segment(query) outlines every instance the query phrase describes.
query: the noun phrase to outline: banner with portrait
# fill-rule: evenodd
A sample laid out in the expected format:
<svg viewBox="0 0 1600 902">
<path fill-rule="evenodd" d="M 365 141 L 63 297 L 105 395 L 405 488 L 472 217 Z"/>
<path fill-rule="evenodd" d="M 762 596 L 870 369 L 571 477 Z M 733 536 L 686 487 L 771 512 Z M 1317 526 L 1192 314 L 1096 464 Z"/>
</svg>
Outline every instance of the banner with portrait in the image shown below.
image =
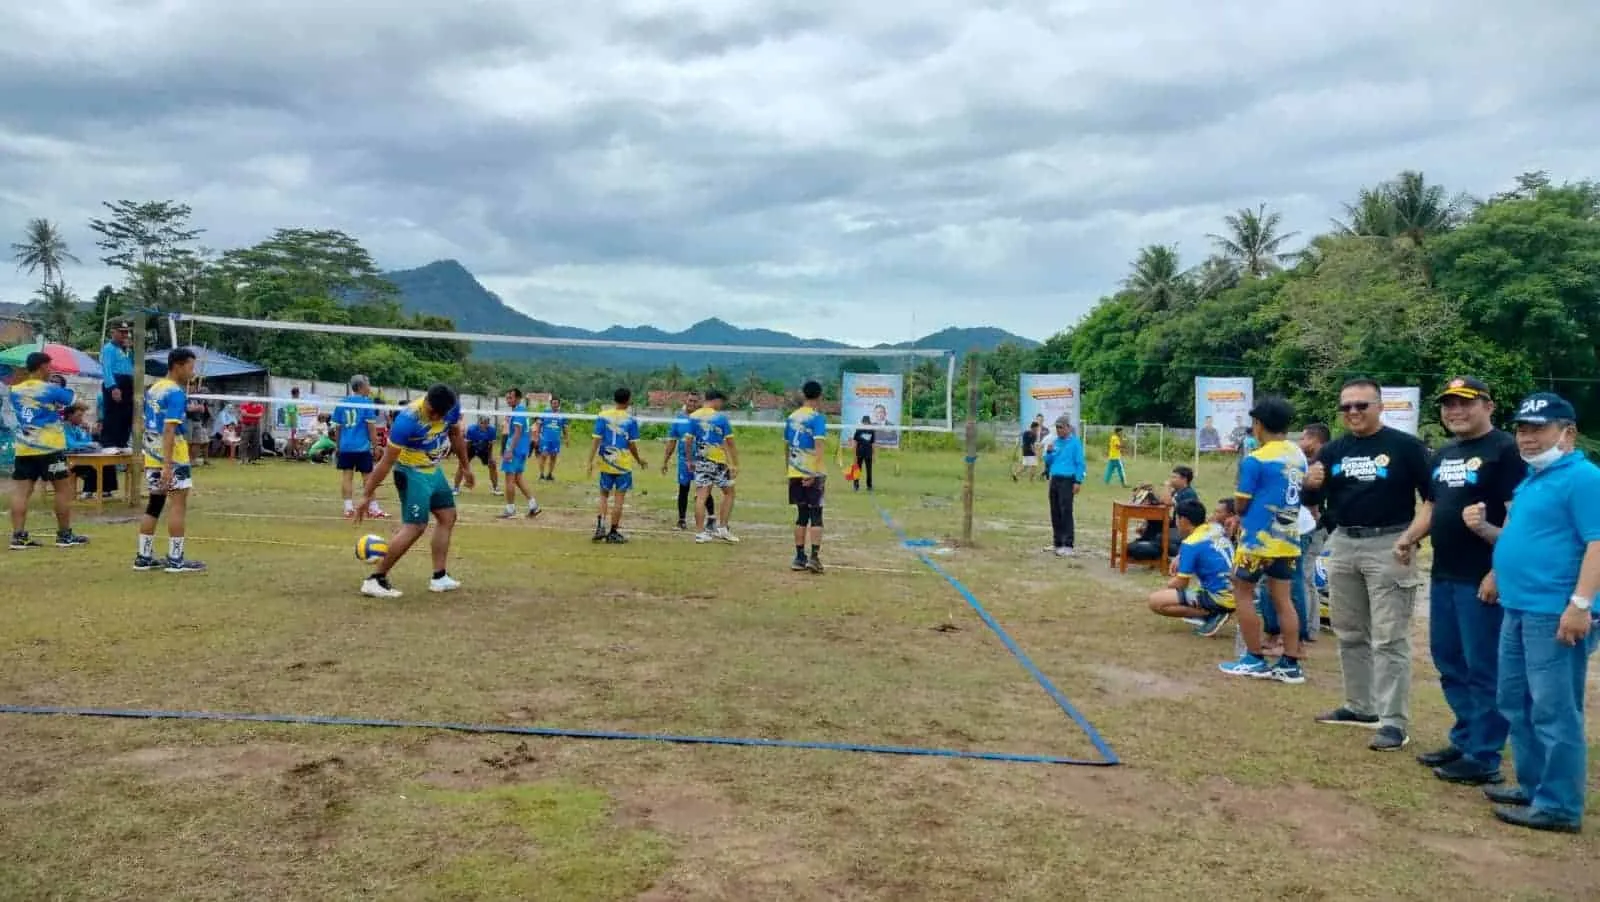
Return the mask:
<svg viewBox="0 0 1600 902">
<path fill-rule="evenodd" d="M 1196 377 L 1195 384 L 1196 453 L 1237 452 L 1250 432 L 1249 412 L 1253 405 L 1253 379 L 1249 377 Z"/>
<path fill-rule="evenodd" d="M 1036 420 L 1042 422 L 1047 437 L 1053 435 L 1053 426 L 1058 417 L 1065 415 L 1082 435 L 1080 377 L 1078 373 L 1056 374 L 1023 373 L 1020 377 L 1019 398 L 1019 429 L 1024 430 Z"/>
<path fill-rule="evenodd" d="M 1415 436 L 1420 433 L 1420 417 L 1421 391 L 1419 387 L 1392 387 L 1386 386 L 1381 388 L 1381 423 Z"/>
<path fill-rule="evenodd" d="M 857 428 L 872 428 L 876 434 L 875 445 L 879 448 L 898 448 L 903 406 L 903 374 L 850 373 L 842 375 L 841 406 L 842 437 L 847 440 Z"/>
</svg>

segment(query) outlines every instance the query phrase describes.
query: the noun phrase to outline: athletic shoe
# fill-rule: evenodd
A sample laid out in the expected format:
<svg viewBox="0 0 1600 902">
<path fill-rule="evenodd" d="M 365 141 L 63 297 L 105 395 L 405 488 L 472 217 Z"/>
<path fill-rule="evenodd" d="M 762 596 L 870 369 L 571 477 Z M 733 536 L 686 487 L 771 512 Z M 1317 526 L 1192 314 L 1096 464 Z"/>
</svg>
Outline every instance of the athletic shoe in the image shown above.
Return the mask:
<svg viewBox="0 0 1600 902">
<path fill-rule="evenodd" d="M 542 513 L 542 508 L 535 506 L 527 511 L 526 516 L 529 520 L 535 518 Z"/>
<path fill-rule="evenodd" d="M 605 540 L 609 532 L 603 527 L 597 527 L 591 537 L 593 542 L 601 542 Z"/>
<path fill-rule="evenodd" d="M 32 548 L 42 547 L 39 543 L 32 540 L 27 532 L 13 532 L 10 542 L 10 550 L 22 550 Z"/>
<path fill-rule="evenodd" d="M 164 569 L 165 563 L 153 557 L 149 557 L 140 555 L 135 558 L 133 565 L 134 571 L 146 572 Z"/>
<path fill-rule="evenodd" d="M 55 539 L 55 543 L 56 547 L 75 547 L 88 544 L 90 540 L 86 537 L 70 531 L 64 533 L 58 532 Z"/>
<path fill-rule="evenodd" d="M 1193 627 L 1199 627 L 1205 624 L 1208 618 L 1206 617 L 1185 617 L 1181 621 Z"/>
<path fill-rule="evenodd" d="M 703 544 L 710 543 L 716 540 L 716 536 L 707 529 L 696 534 L 694 541 L 698 544 Z"/>
<path fill-rule="evenodd" d="M 1216 635 L 1232 618 L 1232 611 L 1219 611 L 1205 618 L 1199 618 L 1194 631 L 1195 635 L 1208 638 Z"/>
<path fill-rule="evenodd" d="M 376 509 L 369 512 L 367 516 L 374 519 L 388 519 L 389 515 L 384 511 L 380 509 Z"/>
<path fill-rule="evenodd" d="M 1250 677 L 1259 679 L 1271 677 L 1272 668 L 1265 660 L 1255 655 L 1247 653 L 1236 660 L 1222 663 L 1218 665 L 1218 669 L 1225 674 Z"/>
<path fill-rule="evenodd" d="M 347 520 L 353 520 L 355 516 L 355 511 L 352 509 L 348 510 L 345 510 L 343 514 L 343 518 Z"/>
<path fill-rule="evenodd" d="M 387 580 L 374 576 L 369 576 L 363 582 L 360 589 L 362 595 L 378 598 L 399 598 L 403 593 L 389 585 Z"/>
<path fill-rule="evenodd" d="M 1069 557 L 1074 555 L 1074 550 L 1068 547 L 1061 547 L 1054 550 L 1054 554 L 1059 557 Z"/>
<path fill-rule="evenodd" d="M 628 540 L 625 535 L 616 530 L 612 530 L 605 536 L 604 541 L 609 544 L 625 544 Z"/>
<path fill-rule="evenodd" d="M 445 576 L 430 579 L 428 591 L 438 593 L 453 591 L 461 587 L 461 583 L 447 574 L 443 575 Z"/>
<path fill-rule="evenodd" d="M 798 572 L 805 571 L 808 567 L 808 559 L 803 555 L 798 555 L 791 561 L 791 570 Z"/>
<path fill-rule="evenodd" d="M 684 520 L 679 520 L 676 525 L 676 529 L 682 531 L 687 530 L 687 522 Z"/>
<path fill-rule="evenodd" d="M 718 526 L 714 537 L 724 542 L 737 544 L 741 540 L 732 535 L 730 531 L 724 526 Z"/>
<path fill-rule="evenodd" d="M 1410 738 L 1408 734 L 1400 728 L 1395 726 L 1380 726 L 1369 746 L 1370 750 L 1386 752 L 1399 751 L 1409 744 Z"/>
<path fill-rule="evenodd" d="M 499 514 L 497 515 L 496 519 L 505 520 L 515 518 L 516 514 L 514 510 L 504 510 Z"/>
<path fill-rule="evenodd" d="M 199 573 L 206 572 L 207 568 L 203 562 L 193 560 L 168 558 L 163 568 L 166 573 Z"/>
<path fill-rule="evenodd" d="M 807 568 L 810 572 L 819 574 L 824 572 L 824 567 L 819 557 L 813 556 L 807 561 Z"/>
<path fill-rule="evenodd" d="M 1315 717 L 1315 721 L 1320 724 L 1354 726 L 1370 729 L 1378 729 L 1380 720 L 1376 715 L 1369 715 L 1359 714 L 1345 707 L 1340 707 Z"/>
<path fill-rule="evenodd" d="M 1287 663 L 1280 660 L 1271 669 L 1270 678 L 1276 681 L 1297 686 L 1306 682 L 1306 677 L 1299 663 Z"/>
</svg>

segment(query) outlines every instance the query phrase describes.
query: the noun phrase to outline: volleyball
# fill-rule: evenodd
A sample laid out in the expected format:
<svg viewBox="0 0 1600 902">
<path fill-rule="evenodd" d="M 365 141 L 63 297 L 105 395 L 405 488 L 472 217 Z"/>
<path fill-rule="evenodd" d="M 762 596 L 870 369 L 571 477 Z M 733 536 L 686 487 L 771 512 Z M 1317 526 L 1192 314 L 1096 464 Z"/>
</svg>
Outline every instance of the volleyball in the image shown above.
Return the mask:
<svg viewBox="0 0 1600 902">
<path fill-rule="evenodd" d="M 388 541 L 376 535 L 366 535 L 357 540 L 355 548 L 356 557 L 360 560 L 369 562 L 383 558 L 388 552 Z"/>
</svg>

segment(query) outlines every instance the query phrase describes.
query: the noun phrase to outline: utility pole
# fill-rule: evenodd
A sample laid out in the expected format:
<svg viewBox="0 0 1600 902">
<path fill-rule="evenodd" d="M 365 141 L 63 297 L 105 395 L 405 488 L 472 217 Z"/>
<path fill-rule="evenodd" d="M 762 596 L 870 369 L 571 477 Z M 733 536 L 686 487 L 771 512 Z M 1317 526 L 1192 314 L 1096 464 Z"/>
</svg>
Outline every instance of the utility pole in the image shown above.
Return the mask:
<svg viewBox="0 0 1600 902">
<path fill-rule="evenodd" d="M 967 417 L 965 433 L 965 481 L 963 491 L 962 545 L 970 548 L 973 544 L 973 529 L 975 470 L 978 452 L 978 436 L 976 414 L 978 400 L 977 377 L 977 353 L 973 350 L 969 350 L 967 365 L 968 388 L 967 395 Z"/>
<path fill-rule="evenodd" d="M 130 400 L 133 413 L 129 444 L 131 452 L 130 461 L 125 477 L 131 482 L 129 495 L 132 505 L 136 507 L 140 504 L 143 485 L 143 448 L 144 426 L 145 366 L 148 314 L 141 308 L 132 315 L 132 345 L 130 350 L 133 363 L 132 384 L 133 396 Z"/>
</svg>

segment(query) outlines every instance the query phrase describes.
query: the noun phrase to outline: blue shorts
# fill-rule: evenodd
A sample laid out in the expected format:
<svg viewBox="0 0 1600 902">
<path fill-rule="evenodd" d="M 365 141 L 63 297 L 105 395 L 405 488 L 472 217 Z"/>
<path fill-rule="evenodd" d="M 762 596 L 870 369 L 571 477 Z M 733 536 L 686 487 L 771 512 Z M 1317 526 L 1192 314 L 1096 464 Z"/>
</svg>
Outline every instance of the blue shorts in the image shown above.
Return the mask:
<svg viewBox="0 0 1600 902">
<path fill-rule="evenodd" d="M 541 456 L 546 455 L 558 455 L 561 450 L 561 442 L 558 440 L 541 440 L 538 448 L 538 452 Z"/>
<path fill-rule="evenodd" d="M 633 473 L 600 473 L 598 483 L 601 494 L 618 493 L 626 493 L 632 490 L 633 483 Z"/>
<path fill-rule="evenodd" d="M 1177 590 L 1179 603 L 1187 607 L 1200 609 L 1212 614 L 1230 612 L 1235 609 L 1235 604 L 1232 598 L 1220 598 L 1203 589 L 1185 587 Z"/>
<path fill-rule="evenodd" d="M 1257 585 L 1263 577 L 1287 581 L 1293 580 L 1296 558 L 1288 557 L 1274 557 L 1270 558 L 1260 557 L 1242 551 L 1237 556 L 1234 577 L 1240 581 Z"/>
<path fill-rule="evenodd" d="M 510 475 L 516 475 L 524 473 L 527 461 L 527 454 L 514 454 L 508 459 L 502 459 L 500 466 L 500 472 Z"/>
<path fill-rule="evenodd" d="M 374 459 L 372 451 L 358 451 L 354 452 L 338 451 L 336 455 L 336 470 L 341 471 L 354 471 L 364 474 L 370 474 L 374 466 Z"/>
</svg>

